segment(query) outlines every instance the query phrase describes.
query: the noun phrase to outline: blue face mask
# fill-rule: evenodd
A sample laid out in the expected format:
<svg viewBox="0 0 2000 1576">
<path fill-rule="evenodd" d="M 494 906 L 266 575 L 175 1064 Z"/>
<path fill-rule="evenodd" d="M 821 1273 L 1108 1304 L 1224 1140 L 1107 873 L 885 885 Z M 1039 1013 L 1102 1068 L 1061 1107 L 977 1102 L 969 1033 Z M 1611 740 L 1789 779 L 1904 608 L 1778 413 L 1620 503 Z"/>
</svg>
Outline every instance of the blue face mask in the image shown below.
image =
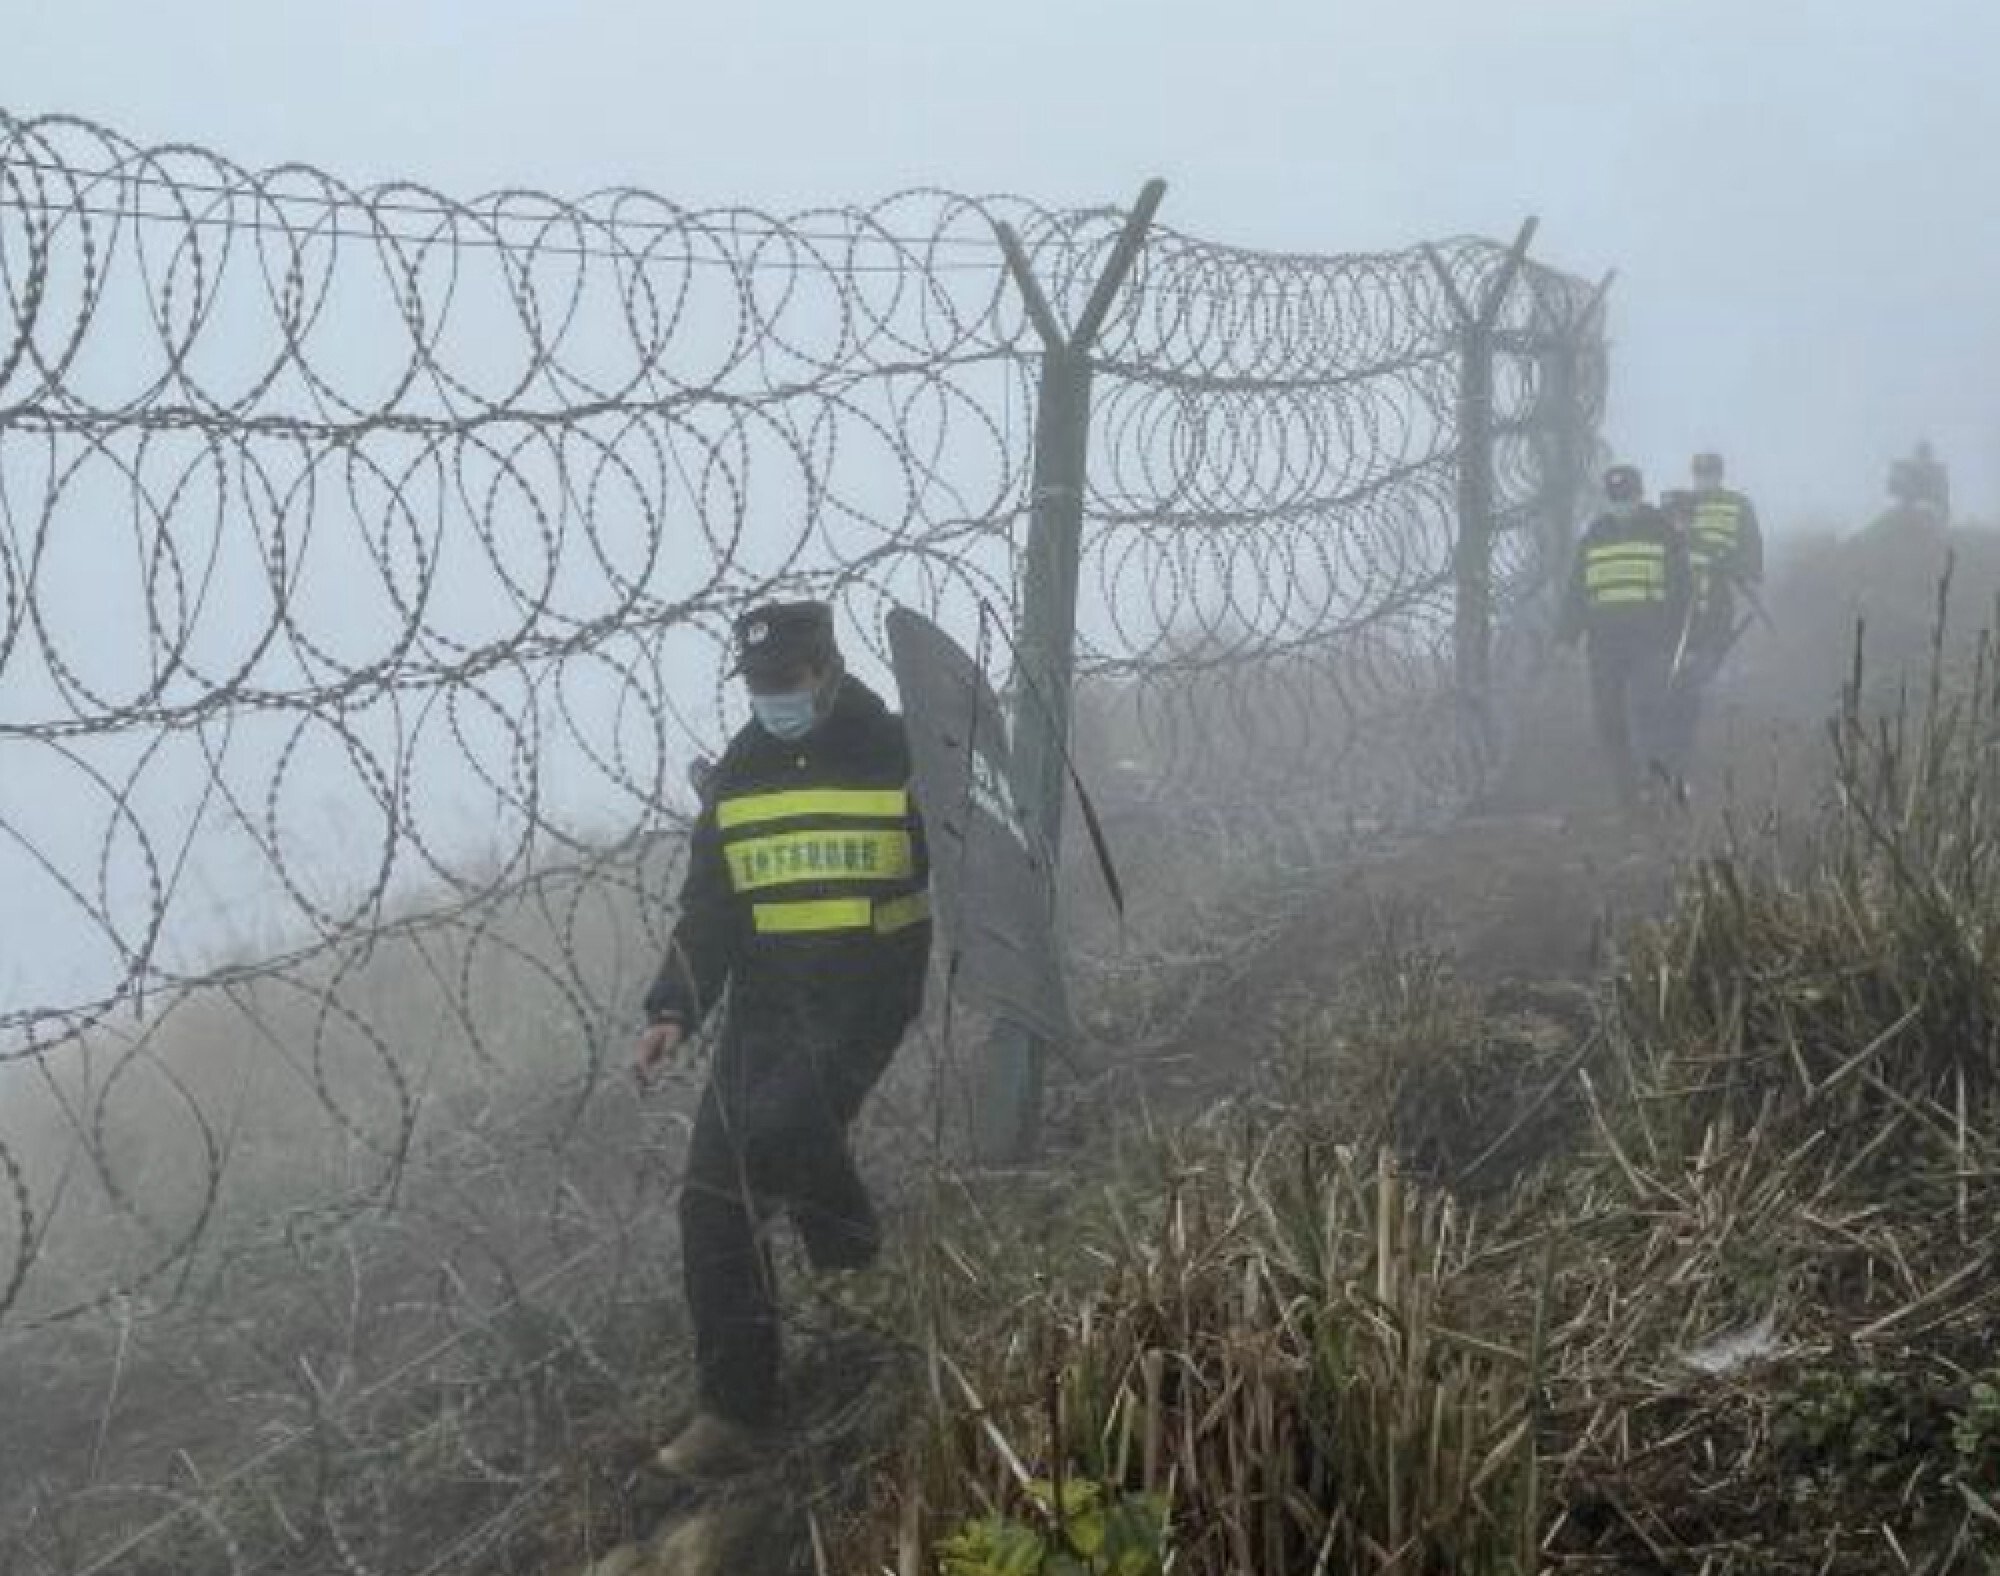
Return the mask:
<svg viewBox="0 0 2000 1576">
<path fill-rule="evenodd" d="M 805 690 L 767 694 L 752 694 L 750 698 L 753 715 L 764 730 L 776 738 L 789 742 L 801 739 L 811 731 L 817 720 L 817 702 L 814 690 Z"/>
</svg>

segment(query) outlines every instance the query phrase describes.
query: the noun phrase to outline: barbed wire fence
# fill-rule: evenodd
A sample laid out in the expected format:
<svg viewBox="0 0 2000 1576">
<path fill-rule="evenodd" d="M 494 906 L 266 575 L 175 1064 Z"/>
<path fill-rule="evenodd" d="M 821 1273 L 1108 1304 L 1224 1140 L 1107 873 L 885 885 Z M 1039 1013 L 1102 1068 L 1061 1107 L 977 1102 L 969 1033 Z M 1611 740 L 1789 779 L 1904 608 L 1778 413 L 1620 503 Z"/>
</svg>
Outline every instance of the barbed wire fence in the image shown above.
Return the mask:
<svg viewBox="0 0 2000 1576">
<path fill-rule="evenodd" d="M 538 1515 L 600 1404 L 665 1363 L 666 1191 L 677 1169 L 685 1105 L 625 1098 L 625 1039 L 670 925 L 685 765 L 729 733 L 723 638 L 734 614 L 767 596 L 829 596 L 863 671 L 883 672 L 882 615 L 903 602 L 966 638 L 1019 622 L 1044 347 L 1001 257 L 1002 226 L 1066 323 L 1084 309 L 1129 216 L 930 191 L 798 214 L 682 207 L 642 191 L 452 199 L 412 184 L 357 189 L 299 165 L 252 173 L 200 148 L 144 148 L 84 121 L 0 118 L 0 922 L 9 938 L 0 1041 L 0 1569 L 399 1572 L 477 1568 Z M 1528 672 L 1593 461 L 1606 374 L 1601 290 L 1485 240 L 1338 258 L 1245 252 L 1152 227 L 1091 348 L 1075 645 L 1076 750 L 1112 821 L 1148 848 L 1122 940 L 1079 926 L 1075 966 L 1121 1006 L 1088 1018 L 1112 1055 L 1161 1041 L 1261 930 L 1231 903 L 1276 872 L 1305 883 L 1358 836 L 1464 805 L 1505 746 L 1506 692 Z M 956 1051 L 932 1032 L 874 1125 L 888 1164 L 936 1160 Z"/>
</svg>

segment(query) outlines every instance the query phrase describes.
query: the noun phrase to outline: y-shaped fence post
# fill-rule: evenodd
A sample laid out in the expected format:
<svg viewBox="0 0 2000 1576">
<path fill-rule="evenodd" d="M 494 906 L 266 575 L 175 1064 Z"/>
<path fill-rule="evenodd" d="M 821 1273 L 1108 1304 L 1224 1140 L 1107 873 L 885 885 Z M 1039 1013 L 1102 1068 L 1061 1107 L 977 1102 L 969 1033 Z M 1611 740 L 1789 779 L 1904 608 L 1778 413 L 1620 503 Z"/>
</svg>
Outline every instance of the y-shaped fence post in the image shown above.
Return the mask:
<svg viewBox="0 0 2000 1576">
<path fill-rule="evenodd" d="M 1024 563 L 1012 719 L 1013 790 L 1019 810 L 1049 863 L 1052 893 L 1058 878 L 1074 674 L 1075 638 L 1094 344 L 1139 254 L 1166 187 L 1156 179 L 1144 187 L 1074 328 L 1065 332 L 1032 270 L 1026 250 L 1010 225 L 995 225 L 1006 262 L 1043 344 L 1034 443 L 1032 510 Z M 1014 1163 L 1030 1157 L 1038 1143 L 1046 1046 L 1024 1026 L 1002 1020 L 984 1047 L 975 1071 L 973 1142 L 978 1159 L 991 1163 Z"/>
<path fill-rule="evenodd" d="M 1458 531 L 1454 557 L 1454 657 L 1455 683 L 1477 758 L 1483 767 L 1493 754 L 1494 732 L 1489 693 L 1492 610 L 1492 547 L 1496 528 L 1493 394 L 1496 326 L 1525 261 L 1539 220 L 1529 217 L 1475 310 L 1435 248 L 1425 246 L 1425 255 L 1446 292 L 1457 319 L 1460 356 L 1458 484 L 1457 489 Z"/>
</svg>

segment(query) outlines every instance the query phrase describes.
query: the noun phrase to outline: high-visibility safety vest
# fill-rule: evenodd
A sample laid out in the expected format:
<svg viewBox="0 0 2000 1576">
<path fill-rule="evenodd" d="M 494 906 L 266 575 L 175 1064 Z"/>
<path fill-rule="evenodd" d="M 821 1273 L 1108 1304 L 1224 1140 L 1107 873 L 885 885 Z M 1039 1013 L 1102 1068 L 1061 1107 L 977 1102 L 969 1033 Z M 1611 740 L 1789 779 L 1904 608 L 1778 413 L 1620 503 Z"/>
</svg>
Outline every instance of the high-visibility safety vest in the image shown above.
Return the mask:
<svg viewBox="0 0 2000 1576">
<path fill-rule="evenodd" d="M 1657 605 L 1668 601 L 1666 544 L 1650 540 L 1622 540 L 1591 544 L 1586 550 L 1584 566 L 1585 595 L 1593 607 Z"/>
<path fill-rule="evenodd" d="M 1734 558 L 1740 545 L 1743 510 L 1742 500 L 1730 493 L 1698 496 L 1695 504 L 1689 539 L 1690 556 L 1698 567 Z"/>
<path fill-rule="evenodd" d="M 911 889 L 918 880 L 917 854 L 911 828 L 911 800 L 906 788 L 823 788 L 752 792 L 719 799 L 715 809 L 723 856 L 734 893 L 749 900 L 753 929 L 762 936 L 796 936 L 860 932 L 894 934 L 931 917 L 927 892 Z"/>
</svg>

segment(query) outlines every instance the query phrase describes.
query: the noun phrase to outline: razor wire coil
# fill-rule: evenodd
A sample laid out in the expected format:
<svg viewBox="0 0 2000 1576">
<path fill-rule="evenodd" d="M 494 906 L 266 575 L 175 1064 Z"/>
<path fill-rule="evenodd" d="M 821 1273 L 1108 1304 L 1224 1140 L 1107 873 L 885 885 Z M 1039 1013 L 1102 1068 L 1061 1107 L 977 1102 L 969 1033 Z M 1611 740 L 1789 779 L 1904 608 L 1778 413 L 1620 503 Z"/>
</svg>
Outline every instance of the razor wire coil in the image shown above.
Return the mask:
<svg viewBox="0 0 2000 1576">
<path fill-rule="evenodd" d="M 666 935 L 685 760 L 716 748 L 732 725 L 722 661 L 732 617 L 769 596 L 830 596 L 859 665 L 882 667 L 881 615 L 907 602 L 959 632 L 1016 603 L 1031 493 L 1037 342 L 1001 265 L 993 227 L 1011 225 L 1060 313 L 1088 296 L 1123 216 L 930 190 L 792 214 L 684 207 L 633 189 L 565 199 L 514 190 L 464 203 L 410 183 L 359 189 L 303 165 L 254 172 L 199 147 L 144 147 L 81 119 L 0 117 L 0 903 L 22 946 L 0 988 L 0 1372 L 121 1306 L 157 1324 L 320 1229 L 394 1283 L 355 1294 L 353 1324 L 298 1306 L 350 1347 L 399 1307 L 433 1306 L 465 1347 L 479 1323 L 408 1283 L 411 1259 L 479 1260 L 498 1284 L 543 1285 L 499 1243 L 499 1216 L 544 1220 L 553 1252 L 587 1215 L 614 1263 L 643 1258 L 606 1155 L 659 1146 L 602 1112 L 620 1037 Z M 1451 667 L 1461 357 L 1449 294 L 1419 251 L 1324 257 L 1251 252 L 1156 228 L 1097 341 L 1079 622 L 1081 749 L 1109 795 L 1225 866 L 1282 845 L 1318 859 L 1333 826 L 1462 796 L 1467 781 Z M 1606 365 L 1590 287 L 1531 262 L 1497 325 L 1494 586 L 1499 616 L 1528 608 L 1550 579 L 1548 516 L 1579 484 L 1554 456 L 1589 455 Z M 384 1458 L 443 1423 L 387 1403 L 369 1417 L 305 1425 L 327 1458 L 299 1500 L 336 1568 L 377 1568 L 344 1494 L 385 1512 Z M 496 1517 L 548 1479 L 544 1445 L 481 1439 L 470 1422 L 456 1451 Z M 555 1304 L 549 1352 L 601 1369 L 601 1303 Z M 1504 248 L 1457 238 L 1436 252 L 1468 299 L 1501 273 Z M 512 1397 L 516 1371 L 497 1360 L 470 1388 Z M 217 1522 L 233 1570 L 256 1557 Z M 384 1334 L 384 1373 L 410 1350 Z"/>
</svg>

